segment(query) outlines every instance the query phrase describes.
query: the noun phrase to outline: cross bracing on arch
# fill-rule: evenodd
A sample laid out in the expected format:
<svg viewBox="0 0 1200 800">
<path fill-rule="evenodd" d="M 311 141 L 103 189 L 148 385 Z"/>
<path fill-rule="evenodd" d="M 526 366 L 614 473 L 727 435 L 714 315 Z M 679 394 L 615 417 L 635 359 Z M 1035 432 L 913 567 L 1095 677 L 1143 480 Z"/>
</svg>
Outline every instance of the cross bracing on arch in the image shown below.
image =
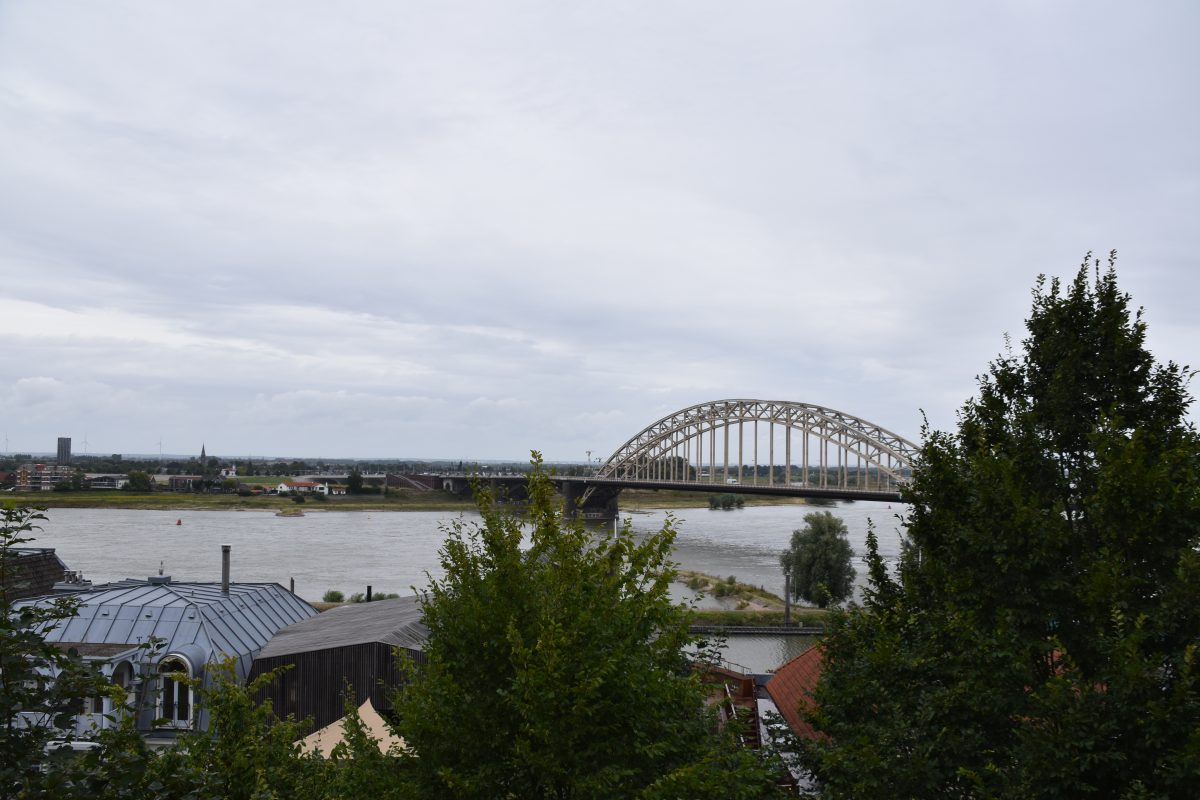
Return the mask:
<svg viewBox="0 0 1200 800">
<path fill-rule="evenodd" d="M 600 468 L 596 477 L 686 482 L 741 483 L 748 481 L 846 488 L 894 488 L 908 481 L 918 448 L 909 440 L 862 418 L 826 407 L 791 401 L 731 399 L 698 404 L 675 412 L 651 424 L 623 444 Z"/>
</svg>

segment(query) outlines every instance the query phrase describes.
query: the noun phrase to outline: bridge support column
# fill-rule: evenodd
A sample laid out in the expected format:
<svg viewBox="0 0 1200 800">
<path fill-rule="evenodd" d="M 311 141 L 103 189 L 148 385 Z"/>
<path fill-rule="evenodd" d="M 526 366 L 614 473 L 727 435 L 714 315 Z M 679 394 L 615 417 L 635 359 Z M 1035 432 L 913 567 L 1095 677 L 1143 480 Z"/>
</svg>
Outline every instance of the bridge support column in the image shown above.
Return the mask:
<svg viewBox="0 0 1200 800">
<path fill-rule="evenodd" d="M 580 500 L 587 487 L 574 483 L 564 483 L 561 489 L 564 500 L 564 516 L 569 519 L 582 518 L 588 527 L 614 527 L 618 516 L 618 496 L 621 489 L 612 487 L 597 487 L 588 498 L 586 503 L 581 505 Z"/>
<path fill-rule="evenodd" d="M 573 482 L 562 484 L 561 489 L 564 502 L 564 517 L 568 519 L 574 519 L 580 511 L 579 502 L 585 487 Z"/>
</svg>

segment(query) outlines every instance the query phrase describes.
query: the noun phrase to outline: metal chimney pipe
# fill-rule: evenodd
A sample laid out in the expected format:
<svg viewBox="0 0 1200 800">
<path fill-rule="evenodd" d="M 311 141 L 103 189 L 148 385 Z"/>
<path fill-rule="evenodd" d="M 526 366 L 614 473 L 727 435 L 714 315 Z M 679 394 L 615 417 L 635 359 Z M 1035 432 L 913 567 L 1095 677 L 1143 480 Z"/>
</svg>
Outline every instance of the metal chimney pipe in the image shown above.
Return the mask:
<svg viewBox="0 0 1200 800">
<path fill-rule="evenodd" d="M 229 595 L 230 577 L 230 559 L 231 545 L 227 544 L 221 545 L 222 555 L 222 594 Z"/>
</svg>

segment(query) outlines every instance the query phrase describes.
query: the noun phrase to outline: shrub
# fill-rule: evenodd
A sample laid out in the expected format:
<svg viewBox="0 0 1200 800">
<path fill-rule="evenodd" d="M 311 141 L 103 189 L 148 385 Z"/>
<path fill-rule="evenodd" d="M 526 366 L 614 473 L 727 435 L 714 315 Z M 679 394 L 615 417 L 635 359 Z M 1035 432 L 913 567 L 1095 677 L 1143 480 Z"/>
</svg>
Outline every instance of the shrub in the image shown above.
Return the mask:
<svg viewBox="0 0 1200 800">
<path fill-rule="evenodd" d="M 400 597 L 399 593 L 377 592 L 373 592 L 370 600 L 371 602 L 390 599 L 396 599 Z M 350 595 L 348 602 L 353 603 L 359 603 L 368 602 L 365 593 L 360 592 Z"/>
<path fill-rule="evenodd" d="M 745 501 L 744 497 L 739 494 L 734 494 L 723 493 L 710 495 L 709 500 L 709 508 L 715 510 L 730 510 L 744 507 Z"/>
</svg>

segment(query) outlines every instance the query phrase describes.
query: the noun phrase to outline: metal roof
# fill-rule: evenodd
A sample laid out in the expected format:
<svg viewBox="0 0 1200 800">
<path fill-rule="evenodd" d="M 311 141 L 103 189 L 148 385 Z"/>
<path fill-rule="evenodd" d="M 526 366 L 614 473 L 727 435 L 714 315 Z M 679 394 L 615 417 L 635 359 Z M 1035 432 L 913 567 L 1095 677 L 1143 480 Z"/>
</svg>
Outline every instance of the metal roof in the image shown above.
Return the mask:
<svg viewBox="0 0 1200 800">
<path fill-rule="evenodd" d="M 82 643 L 61 641 L 56 643 L 59 649 L 65 651 L 74 650 L 82 657 L 88 657 L 110 659 L 130 652 L 134 648 L 126 643 Z"/>
<path fill-rule="evenodd" d="M 70 595 L 80 603 L 76 616 L 45 632 L 47 641 L 78 645 L 99 644 L 136 646 L 154 637 L 167 641 L 163 655 L 173 652 L 204 653 L 207 660 L 236 655 L 239 678 L 246 679 L 253 657 L 279 629 L 316 615 L 316 609 L 276 583 L 230 583 L 228 595 L 222 593 L 221 583 L 178 583 L 129 579 L 96 587 Z M 25 600 L 17 605 L 52 603 L 52 596 Z"/>
<path fill-rule="evenodd" d="M 423 650 L 428 637 L 428 630 L 421 621 L 422 611 L 417 597 L 402 598 L 343 605 L 280 630 L 258 654 L 258 658 L 262 659 L 298 653 L 376 642 L 402 647 L 411 650 Z"/>
</svg>

